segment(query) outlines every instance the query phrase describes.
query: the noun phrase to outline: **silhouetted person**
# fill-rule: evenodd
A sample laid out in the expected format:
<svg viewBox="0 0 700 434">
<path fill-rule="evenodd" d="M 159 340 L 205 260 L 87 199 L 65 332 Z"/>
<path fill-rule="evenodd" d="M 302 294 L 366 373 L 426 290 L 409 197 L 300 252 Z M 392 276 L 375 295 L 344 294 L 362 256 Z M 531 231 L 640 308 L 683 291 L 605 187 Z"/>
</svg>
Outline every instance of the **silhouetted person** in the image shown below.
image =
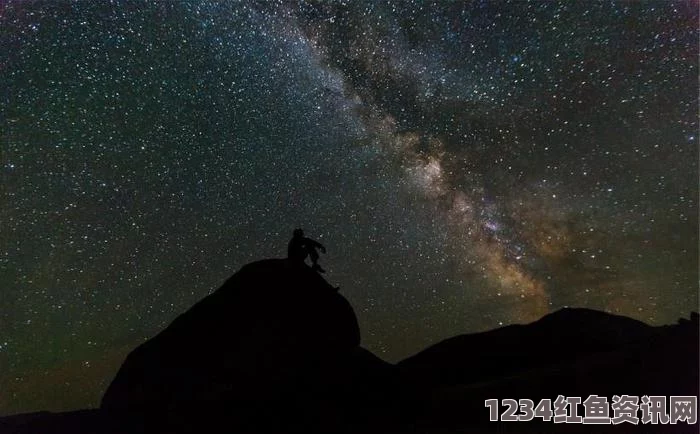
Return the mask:
<svg viewBox="0 0 700 434">
<path fill-rule="evenodd" d="M 325 254 L 326 250 L 324 246 L 316 241 L 305 237 L 302 229 L 294 229 L 293 236 L 288 245 L 288 258 L 303 263 L 308 255 L 312 262 L 312 269 L 320 273 L 325 273 L 325 271 L 317 262 L 319 258 L 319 255 L 316 249 L 318 249 Z"/>
</svg>

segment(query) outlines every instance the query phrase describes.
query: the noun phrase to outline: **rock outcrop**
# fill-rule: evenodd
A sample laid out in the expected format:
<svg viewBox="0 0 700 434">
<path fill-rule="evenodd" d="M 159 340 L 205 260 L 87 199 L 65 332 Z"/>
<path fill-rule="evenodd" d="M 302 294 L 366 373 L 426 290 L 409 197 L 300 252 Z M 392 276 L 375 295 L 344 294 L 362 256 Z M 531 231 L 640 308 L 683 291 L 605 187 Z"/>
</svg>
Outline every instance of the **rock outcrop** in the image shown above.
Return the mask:
<svg viewBox="0 0 700 434">
<path fill-rule="evenodd" d="M 360 333 L 356 317 L 349 303 L 319 275 L 306 266 L 283 259 L 270 259 L 246 265 L 220 288 L 177 318 L 165 330 L 133 351 L 128 357 L 104 396 L 101 409 L 130 425 L 162 430 L 166 420 L 169 429 L 179 432 L 194 432 L 206 428 L 210 433 L 226 427 L 255 431 L 273 431 L 283 426 L 309 426 L 311 420 L 322 426 L 335 423 L 349 412 L 357 413 L 357 394 L 369 393 L 364 399 L 374 400 L 381 381 L 366 382 L 373 376 L 388 378 L 385 373 L 392 367 L 359 347 Z"/>
</svg>

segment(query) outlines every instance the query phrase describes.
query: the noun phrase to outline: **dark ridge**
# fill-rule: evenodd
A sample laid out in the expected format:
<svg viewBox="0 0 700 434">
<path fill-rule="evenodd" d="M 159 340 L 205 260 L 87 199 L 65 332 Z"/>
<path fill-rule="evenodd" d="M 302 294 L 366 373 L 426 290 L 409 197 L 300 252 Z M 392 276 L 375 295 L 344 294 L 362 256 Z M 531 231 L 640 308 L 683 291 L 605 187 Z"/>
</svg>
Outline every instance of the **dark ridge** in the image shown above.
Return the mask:
<svg viewBox="0 0 700 434">
<path fill-rule="evenodd" d="M 416 433 L 591 432 L 591 426 L 546 422 L 490 423 L 484 401 L 493 398 L 555 399 L 558 395 L 586 397 L 594 394 L 612 399 L 613 395 L 698 395 L 698 314 L 673 326 L 654 327 L 629 318 L 588 309 L 564 308 L 530 324 L 506 326 L 495 330 L 449 338 L 393 366 L 360 347 L 360 332 L 353 309 L 334 287 L 301 261 L 272 259 L 245 265 L 216 291 L 175 319 L 165 330 L 132 351 L 103 397 L 101 409 L 52 414 L 45 412 L 0 418 L 0 434 L 153 434 L 238 433 L 285 434 Z M 596 426 L 596 432 L 697 432 L 697 424 Z"/>
<path fill-rule="evenodd" d="M 588 354 L 608 351 L 649 338 L 657 333 L 654 328 L 640 321 L 625 317 L 584 308 L 564 308 L 527 325 L 510 325 L 486 332 L 462 335 L 447 339 L 399 363 L 401 369 L 428 382 L 447 383 L 470 383 L 513 374 L 554 363 L 570 362 Z M 474 355 L 488 354 L 488 358 Z M 438 364 L 441 369 L 434 369 Z"/>
</svg>

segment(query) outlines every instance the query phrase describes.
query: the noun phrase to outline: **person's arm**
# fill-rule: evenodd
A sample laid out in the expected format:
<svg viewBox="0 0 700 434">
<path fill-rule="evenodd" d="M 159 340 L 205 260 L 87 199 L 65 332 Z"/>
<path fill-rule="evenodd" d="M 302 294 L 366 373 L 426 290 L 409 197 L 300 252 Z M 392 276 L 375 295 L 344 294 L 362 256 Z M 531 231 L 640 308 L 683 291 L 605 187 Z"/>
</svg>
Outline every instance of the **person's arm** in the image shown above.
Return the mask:
<svg viewBox="0 0 700 434">
<path fill-rule="evenodd" d="M 309 243 L 311 244 L 325 254 L 326 252 L 326 248 L 320 243 L 314 240 L 309 239 Z"/>
</svg>

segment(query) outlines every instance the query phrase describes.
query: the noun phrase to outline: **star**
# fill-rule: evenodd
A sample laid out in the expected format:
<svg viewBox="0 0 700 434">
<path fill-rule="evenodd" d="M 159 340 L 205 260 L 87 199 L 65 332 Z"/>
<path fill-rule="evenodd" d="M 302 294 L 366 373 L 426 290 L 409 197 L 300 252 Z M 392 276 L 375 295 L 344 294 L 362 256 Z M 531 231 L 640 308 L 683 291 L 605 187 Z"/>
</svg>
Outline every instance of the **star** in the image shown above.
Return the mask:
<svg viewBox="0 0 700 434">
<path fill-rule="evenodd" d="M 622 314 L 658 325 L 674 322 L 698 304 L 697 163 L 697 84 L 697 8 L 682 2 L 629 3 L 555 2 L 327 2 L 305 3 L 196 1 L 139 3 L 117 0 L 110 2 L 9 2 L 2 14 L 4 124 L 1 149 L 0 280 L 3 286 L 0 388 L 13 398 L 0 402 L 0 414 L 94 407 L 126 353 L 155 334 L 251 260 L 283 256 L 293 228 L 302 227 L 329 250 L 322 259 L 327 279 L 350 301 L 359 317 L 364 346 L 386 360 L 396 362 L 446 337 L 529 321 L 565 306 L 588 307 Z M 65 384 L 86 384 L 79 393 Z M 45 371 L 41 384 L 30 380 Z"/>
</svg>

